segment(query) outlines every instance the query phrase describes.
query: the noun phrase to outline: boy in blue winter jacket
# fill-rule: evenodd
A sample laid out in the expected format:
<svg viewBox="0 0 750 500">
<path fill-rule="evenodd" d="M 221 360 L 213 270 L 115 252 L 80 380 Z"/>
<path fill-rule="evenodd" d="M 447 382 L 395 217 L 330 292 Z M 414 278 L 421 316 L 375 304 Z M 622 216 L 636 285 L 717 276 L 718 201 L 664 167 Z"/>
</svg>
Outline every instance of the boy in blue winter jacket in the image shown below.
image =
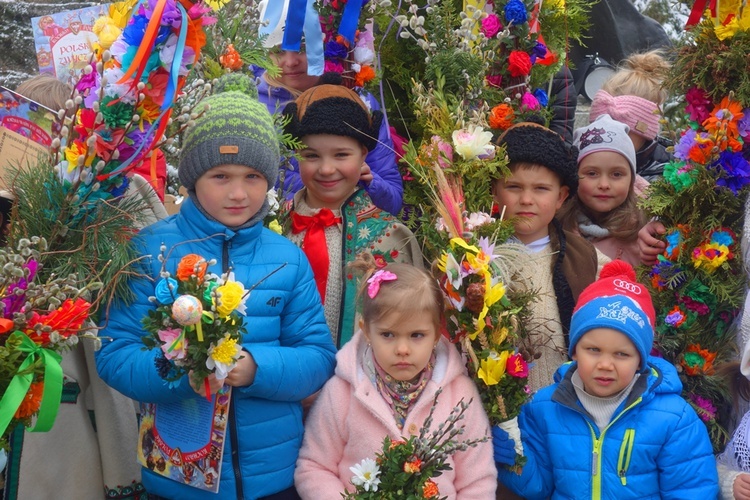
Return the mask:
<svg viewBox="0 0 750 500">
<path fill-rule="evenodd" d="M 154 363 L 161 350 L 143 350 L 141 321 L 156 304 L 149 302 L 163 266 L 157 258 L 162 246 L 167 249 L 164 268 L 173 272 L 182 257 L 192 253 L 217 261 L 207 271 L 219 275 L 231 269 L 236 279 L 252 292 L 246 302 L 245 333 L 242 339 L 243 356 L 223 381 L 212 375 L 208 378 L 212 395 L 224 384 L 232 386 L 218 494 L 193 488 L 143 468 L 143 482 L 148 492 L 157 497 L 188 499 L 230 498 L 287 500 L 298 498 L 293 486 L 293 474 L 303 433 L 301 400 L 320 389 L 334 371 L 335 351 L 308 260 L 294 244 L 263 227 L 262 222 L 268 211 L 267 192 L 274 184 L 278 175 L 279 149 L 272 118 L 253 92 L 256 88 L 247 77 L 235 76 L 222 78 L 216 91 L 224 90 L 205 100 L 211 107 L 187 132 L 180 159 L 179 176 L 190 195 L 179 213 L 144 229 L 138 236 L 146 278 L 132 281 L 134 300 L 130 305 L 119 299 L 113 302 L 102 336 L 111 338 L 97 354 L 97 367 L 102 379 L 127 396 L 142 402 L 164 404 L 205 397 L 205 387 L 186 376 L 171 387 L 161 378 Z"/>
<path fill-rule="evenodd" d="M 648 291 L 637 282 L 633 267 L 618 259 L 604 266 L 600 279 L 582 291 L 571 321 L 569 353 L 574 362 L 564 364 L 556 375 L 556 383 L 541 390 L 522 409 L 519 421 L 524 454 L 528 460 L 519 475 L 507 468 L 515 458 L 514 441 L 498 426 L 492 430 L 499 480 L 524 498 L 693 499 L 716 499 L 718 492 L 718 481 L 712 447 L 705 427 L 689 404 L 680 395 L 682 387 L 674 366 L 659 358 L 649 357 L 653 340 L 654 308 Z"/>
</svg>

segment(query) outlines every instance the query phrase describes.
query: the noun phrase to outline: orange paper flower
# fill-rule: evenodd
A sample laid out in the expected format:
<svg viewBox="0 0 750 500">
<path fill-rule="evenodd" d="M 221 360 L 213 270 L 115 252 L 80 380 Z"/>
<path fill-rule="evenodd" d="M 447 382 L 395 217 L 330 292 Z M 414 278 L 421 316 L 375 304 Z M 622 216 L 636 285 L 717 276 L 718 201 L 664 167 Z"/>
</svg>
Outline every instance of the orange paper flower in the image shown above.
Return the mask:
<svg viewBox="0 0 750 500">
<path fill-rule="evenodd" d="M 355 87 L 362 87 L 368 82 L 374 79 L 376 75 L 374 70 L 371 66 L 367 65 L 362 65 L 360 71 L 356 75 L 354 81 Z"/>
<path fill-rule="evenodd" d="M 177 278 L 181 281 L 188 281 L 193 274 L 200 280 L 204 278 L 208 265 L 205 259 L 199 255 L 195 254 L 187 254 L 180 261 L 177 268 Z"/>
<path fill-rule="evenodd" d="M 419 458 L 414 458 L 414 460 L 405 463 L 403 468 L 404 472 L 409 473 L 416 473 L 420 471 L 422 463 Z"/>
<path fill-rule="evenodd" d="M 514 109 L 509 104 L 503 103 L 492 108 L 488 121 L 491 128 L 495 129 L 504 130 L 510 127 L 513 123 L 515 119 Z"/>
<path fill-rule="evenodd" d="M 428 480 L 423 486 L 423 498 L 428 499 L 436 497 L 439 495 L 439 490 L 437 484 L 431 480 Z"/>
<path fill-rule="evenodd" d="M 713 362 L 716 357 L 716 353 L 712 352 L 707 349 L 702 349 L 700 344 L 690 344 L 687 348 L 680 363 L 687 375 L 694 376 L 701 374 L 710 375 L 714 373 Z"/>
<path fill-rule="evenodd" d="M 241 69 L 243 65 L 242 59 L 238 51 L 234 48 L 233 44 L 229 44 L 223 55 L 221 55 L 219 59 L 222 66 L 227 69 L 234 71 Z"/>
<path fill-rule="evenodd" d="M 30 385 L 29 389 L 13 417 L 17 419 L 25 419 L 34 416 L 39 410 L 42 398 L 44 386 L 43 382 L 35 382 Z"/>
</svg>

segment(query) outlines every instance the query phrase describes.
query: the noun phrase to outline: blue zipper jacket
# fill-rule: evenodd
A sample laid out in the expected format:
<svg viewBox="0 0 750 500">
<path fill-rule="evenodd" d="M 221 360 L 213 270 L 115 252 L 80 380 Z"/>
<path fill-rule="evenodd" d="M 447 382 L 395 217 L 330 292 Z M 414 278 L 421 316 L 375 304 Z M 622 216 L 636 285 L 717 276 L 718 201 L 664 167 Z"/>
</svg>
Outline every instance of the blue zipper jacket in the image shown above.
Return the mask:
<svg viewBox="0 0 750 500">
<path fill-rule="evenodd" d="M 384 119 L 379 130 L 378 145 L 373 150 L 368 152 L 365 160 L 370 167 L 373 178 L 368 186 L 363 186 L 377 207 L 389 213 L 396 215 L 401 211 L 403 200 L 403 187 L 401 175 L 397 166 L 395 154 L 387 120 Z M 259 101 L 265 104 L 270 113 L 281 112 L 288 103 L 295 99 L 287 89 L 269 86 L 265 79 L 261 78 L 258 87 Z M 295 193 L 301 189 L 303 185 L 299 173 L 299 165 L 293 158 L 290 163 L 293 169 L 284 171 L 285 181 L 284 191 L 287 199 L 291 199 Z M 373 111 L 380 109 L 380 105 L 373 95 L 360 90 L 359 95 Z M 257 76 L 263 75 L 262 70 Z"/>
<path fill-rule="evenodd" d="M 627 399 L 615 412 L 609 425 L 600 432 L 594 421 L 578 400 L 570 378 L 577 367 L 574 362 L 563 365 L 555 376 L 558 382 L 539 391 L 530 403 L 523 407 L 519 419 L 524 452 L 528 459 L 520 476 L 502 466 L 499 470 L 499 480 L 519 495 L 529 499 L 662 499 L 716 499 L 719 491 L 715 461 L 706 428 L 690 405 L 680 395 L 682 386 L 674 366 L 659 358 L 650 357 L 646 374 L 642 374 Z"/>
<path fill-rule="evenodd" d="M 159 349 L 145 351 L 140 337 L 146 334 L 140 322 L 154 305 L 147 300 L 152 295 L 162 266 L 157 257 L 163 243 L 168 253 L 166 269 L 174 274 L 179 260 L 186 254 L 195 253 L 218 262 L 207 271 L 219 275 L 231 266 L 237 280 L 249 288 L 285 263 L 283 268 L 261 282 L 252 292 L 247 302 L 246 330 L 241 346 L 253 356 L 258 366 L 254 382 L 249 386 L 233 388 L 218 494 L 208 493 L 165 478 L 143 468 L 143 482 L 148 492 L 168 498 L 191 499 L 241 498 L 254 500 L 292 487 L 295 465 L 303 435 L 301 400 L 320 389 L 333 374 L 336 350 L 332 342 L 310 266 L 304 254 L 291 242 L 258 224 L 235 232 L 220 223 L 208 220 L 188 198 L 180 212 L 146 228 L 137 236 L 143 258 L 143 273 L 152 279 L 135 279 L 131 285 L 135 299 L 128 305 L 119 300 L 113 302 L 101 336 L 110 338 L 96 355 L 97 370 L 104 381 L 127 396 L 138 401 L 157 404 L 201 397 L 192 390 L 186 376 L 172 389 L 158 376 L 154 363 Z"/>
</svg>

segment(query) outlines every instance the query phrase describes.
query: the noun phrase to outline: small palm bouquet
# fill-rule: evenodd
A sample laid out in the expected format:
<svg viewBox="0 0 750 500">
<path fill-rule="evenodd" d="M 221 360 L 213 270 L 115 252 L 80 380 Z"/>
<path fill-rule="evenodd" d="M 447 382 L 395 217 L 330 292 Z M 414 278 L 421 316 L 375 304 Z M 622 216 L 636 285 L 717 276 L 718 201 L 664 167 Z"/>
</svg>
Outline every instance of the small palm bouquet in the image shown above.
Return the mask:
<svg viewBox="0 0 750 500">
<path fill-rule="evenodd" d="M 74 275 L 46 278 L 41 271 L 42 253 L 48 250 L 46 239 L 35 237 L 30 239 L 21 239 L 16 250 L 5 247 L 0 250 L 0 360 L 0 448 L 6 448 L 6 437 L 19 425 L 27 426 L 30 431 L 41 432 L 50 430 L 55 420 L 61 399 L 63 380 L 60 353 L 77 345 L 80 337 L 96 338 L 95 332 L 85 334 L 82 330 L 93 306 L 84 297 L 99 289 L 101 283 L 92 281 L 83 286 Z"/>
<path fill-rule="evenodd" d="M 441 391 L 437 390 L 430 414 L 417 435 L 405 440 L 393 440 L 387 435 L 384 440 L 382 451 L 373 459 L 368 457 L 349 469 L 354 473 L 351 480 L 356 489 L 354 493 L 342 493 L 342 497 L 349 500 L 391 500 L 439 499 L 440 495 L 438 487 L 433 478 L 440 475 L 442 471 L 452 469 L 446 460 L 453 454 L 475 446 L 487 439 L 459 441 L 455 439 L 464 432 L 464 425 L 457 425 L 472 401 L 466 402 L 462 399 L 453 409 L 447 420 L 431 432 L 433 412 Z"/>
<path fill-rule="evenodd" d="M 143 342 L 149 349 L 160 348 L 163 354 L 156 361 L 160 375 L 169 382 L 175 382 L 192 370 L 194 378 L 207 384 L 206 377 L 215 372 L 218 378 L 225 378 L 241 357 L 241 337 L 245 330 L 241 315 L 245 315 L 245 302 L 249 293 L 242 283 L 234 280 L 234 273 L 225 274 L 220 277 L 206 272 L 209 266 L 216 263 L 196 254 L 187 254 L 179 261 L 174 277 L 167 270 L 162 270 L 161 279 L 156 285 L 155 295 L 149 299 L 159 305 L 143 319 L 143 326 L 150 335 L 143 337 Z M 167 260 L 162 253 L 160 260 L 166 264 Z"/>
</svg>

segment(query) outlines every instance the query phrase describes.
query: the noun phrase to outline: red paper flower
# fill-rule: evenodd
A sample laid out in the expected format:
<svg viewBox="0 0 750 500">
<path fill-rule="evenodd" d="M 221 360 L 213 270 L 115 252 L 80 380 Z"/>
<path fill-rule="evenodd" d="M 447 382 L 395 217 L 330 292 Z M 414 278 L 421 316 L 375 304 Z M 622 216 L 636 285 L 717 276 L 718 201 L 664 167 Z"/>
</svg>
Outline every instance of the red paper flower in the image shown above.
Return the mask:
<svg viewBox="0 0 750 500">
<path fill-rule="evenodd" d="M 504 130 L 510 127 L 513 123 L 515 119 L 514 109 L 508 103 L 503 103 L 492 108 L 488 121 L 491 128 L 495 129 Z"/>
<path fill-rule="evenodd" d="M 532 64 L 528 53 L 521 51 L 512 51 L 509 56 L 508 61 L 508 69 L 512 77 L 525 77 L 530 73 Z"/>
<path fill-rule="evenodd" d="M 78 297 L 75 301 L 68 299 L 57 309 L 46 315 L 40 317 L 39 320 L 43 325 L 48 326 L 59 333 L 62 337 L 67 338 L 78 333 L 84 321 L 88 318 L 90 306 L 88 302 Z"/>
<path fill-rule="evenodd" d="M 506 372 L 510 375 L 519 378 L 523 378 L 528 376 L 529 372 L 528 365 L 520 353 L 516 353 L 508 357 L 506 365 Z"/>
</svg>

